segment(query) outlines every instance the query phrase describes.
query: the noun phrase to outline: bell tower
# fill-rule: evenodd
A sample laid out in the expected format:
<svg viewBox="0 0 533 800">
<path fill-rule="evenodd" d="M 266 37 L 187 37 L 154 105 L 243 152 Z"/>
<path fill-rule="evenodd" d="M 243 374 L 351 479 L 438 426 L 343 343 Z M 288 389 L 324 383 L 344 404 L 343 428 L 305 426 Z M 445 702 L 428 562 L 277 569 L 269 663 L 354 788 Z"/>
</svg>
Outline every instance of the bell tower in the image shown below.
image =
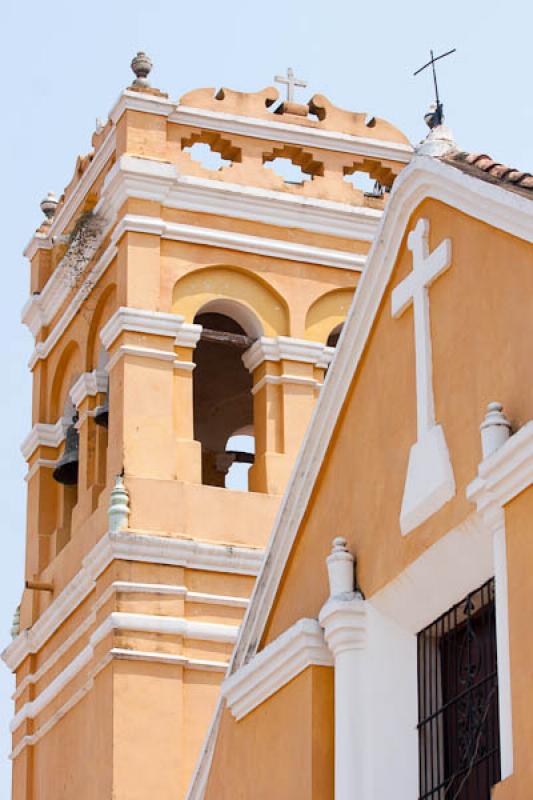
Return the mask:
<svg viewBox="0 0 533 800">
<path fill-rule="evenodd" d="M 94 133 L 91 153 L 77 160 L 73 178 L 58 200 L 50 194 L 41 205 L 45 218 L 24 252 L 31 263 L 30 295 L 22 314 L 36 341 L 29 365 L 33 375 L 33 421 L 21 450 L 28 463 L 28 491 L 25 584 L 13 641 L 2 655 L 17 681 L 12 729 L 13 795 L 14 800 L 143 800 L 184 798 L 278 506 L 314 407 L 391 186 L 412 152 L 406 138 L 386 121 L 338 109 L 320 94 L 301 104 L 292 96 L 297 80 L 289 74 L 290 95 L 282 102 L 275 87 L 248 94 L 225 89 L 195 89 L 176 102 L 149 84 L 150 59 L 141 52 L 131 61 L 135 78 Z M 367 191 L 357 187 L 361 176 L 370 182 Z"/>
</svg>

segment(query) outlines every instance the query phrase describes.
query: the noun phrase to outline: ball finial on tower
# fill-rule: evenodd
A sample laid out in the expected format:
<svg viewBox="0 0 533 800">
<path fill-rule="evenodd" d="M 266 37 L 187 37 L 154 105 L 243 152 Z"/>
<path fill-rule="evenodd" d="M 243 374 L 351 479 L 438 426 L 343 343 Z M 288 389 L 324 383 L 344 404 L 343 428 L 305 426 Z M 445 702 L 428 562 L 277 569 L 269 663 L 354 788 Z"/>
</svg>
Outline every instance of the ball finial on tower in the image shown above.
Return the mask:
<svg viewBox="0 0 533 800">
<path fill-rule="evenodd" d="M 139 51 L 132 60 L 130 66 L 136 77 L 133 82 L 133 86 L 142 87 L 149 87 L 150 85 L 147 78 L 152 69 L 153 63 L 147 54 L 142 51 Z"/>
<path fill-rule="evenodd" d="M 40 202 L 40 207 L 48 222 L 51 222 L 55 214 L 58 205 L 58 201 L 54 193 L 55 192 L 48 192 L 47 196 Z"/>
</svg>

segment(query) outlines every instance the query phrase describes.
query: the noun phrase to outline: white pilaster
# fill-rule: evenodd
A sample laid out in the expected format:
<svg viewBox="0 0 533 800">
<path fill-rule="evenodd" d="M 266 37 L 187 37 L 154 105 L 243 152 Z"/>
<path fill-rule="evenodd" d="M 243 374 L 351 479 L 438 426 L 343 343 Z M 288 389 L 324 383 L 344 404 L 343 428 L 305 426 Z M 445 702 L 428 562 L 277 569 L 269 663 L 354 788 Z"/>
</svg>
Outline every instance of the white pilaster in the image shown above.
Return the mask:
<svg viewBox="0 0 533 800">
<path fill-rule="evenodd" d="M 366 612 L 365 603 L 361 595 L 354 591 L 354 574 L 353 557 L 347 549 L 346 539 L 334 538 L 332 551 L 327 560 L 330 588 L 330 597 L 320 612 L 319 621 L 324 629 L 326 642 L 334 657 L 335 684 L 335 800 L 350 800 L 368 797 L 368 724 L 365 697 L 368 690 L 362 651 L 366 643 Z"/>
</svg>

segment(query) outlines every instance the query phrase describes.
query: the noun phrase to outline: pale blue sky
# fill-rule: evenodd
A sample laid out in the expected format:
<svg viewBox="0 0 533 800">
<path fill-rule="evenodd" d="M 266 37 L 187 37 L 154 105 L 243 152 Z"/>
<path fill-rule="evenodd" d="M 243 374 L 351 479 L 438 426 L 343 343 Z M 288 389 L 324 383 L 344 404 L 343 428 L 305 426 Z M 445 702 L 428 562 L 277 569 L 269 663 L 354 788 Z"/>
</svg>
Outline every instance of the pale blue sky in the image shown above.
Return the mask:
<svg viewBox="0 0 533 800">
<path fill-rule="evenodd" d="M 0 322 L 0 341 L 5 343 L 1 362 L 4 375 L 0 414 L 4 429 L 0 461 L 3 555 L 0 561 L 0 644 L 8 644 L 12 614 L 22 590 L 25 517 L 25 468 L 18 446 L 30 428 L 30 376 L 26 366 L 33 343 L 18 319 L 28 291 L 28 269 L 21 251 L 41 218 L 38 201 L 51 188 L 59 195 L 72 175 L 77 155 L 88 151 L 96 116 L 104 118 L 121 89 L 130 82 L 129 62 L 137 49 L 145 49 L 154 60 L 153 84 L 176 98 L 194 87 L 223 85 L 252 92 L 272 83 L 272 76 L 291 66 L 309 82 L 309 89 L 299 95 L 304 99 L 319 91 L 341 106 L 382 116 L 397 125 L 415 142 L 426 134 L 422 117 L 433 95 L 429 72 L 414 79 L 411 73 L 426 60 L 431 47 L 437 52 L 457 46 L 457 53 L 442 63 L 439 73 L 447 120 L 463 149 L 487 152 L 506 163 L 526 169 L 533 168 L 530 48 L 525 45 L 533 20 L 532 5 L 524 0 L 403 1 L 315 0 L 248 0 L 184 2 L 177 0 L 96 0 L 83 4 L 72 1 L 4 0 L 2 9 L 3 107 L 0 141 L 2 164 L 1 216 L 5 229 Z M 10 769 L 8 762 L 11 679 L 3 665 L 0 669 L 0 798 L 9 797 Z"/>
</svg>

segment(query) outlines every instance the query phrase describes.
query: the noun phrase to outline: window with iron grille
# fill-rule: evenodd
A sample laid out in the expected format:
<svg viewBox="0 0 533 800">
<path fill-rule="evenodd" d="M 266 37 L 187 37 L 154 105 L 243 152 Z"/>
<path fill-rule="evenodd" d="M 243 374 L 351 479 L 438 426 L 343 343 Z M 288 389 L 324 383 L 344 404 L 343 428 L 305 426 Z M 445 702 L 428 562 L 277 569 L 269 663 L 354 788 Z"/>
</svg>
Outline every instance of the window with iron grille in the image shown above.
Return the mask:
<svg viewBox="0 0 533 800">
<path fill-rule="evenodd" d="M 494 589 L 492 578 L 418 634 L 419 761 L 420 800 L 490 800 L 490 790 L 500 777 L 498 697 Z"/>
</svg>

